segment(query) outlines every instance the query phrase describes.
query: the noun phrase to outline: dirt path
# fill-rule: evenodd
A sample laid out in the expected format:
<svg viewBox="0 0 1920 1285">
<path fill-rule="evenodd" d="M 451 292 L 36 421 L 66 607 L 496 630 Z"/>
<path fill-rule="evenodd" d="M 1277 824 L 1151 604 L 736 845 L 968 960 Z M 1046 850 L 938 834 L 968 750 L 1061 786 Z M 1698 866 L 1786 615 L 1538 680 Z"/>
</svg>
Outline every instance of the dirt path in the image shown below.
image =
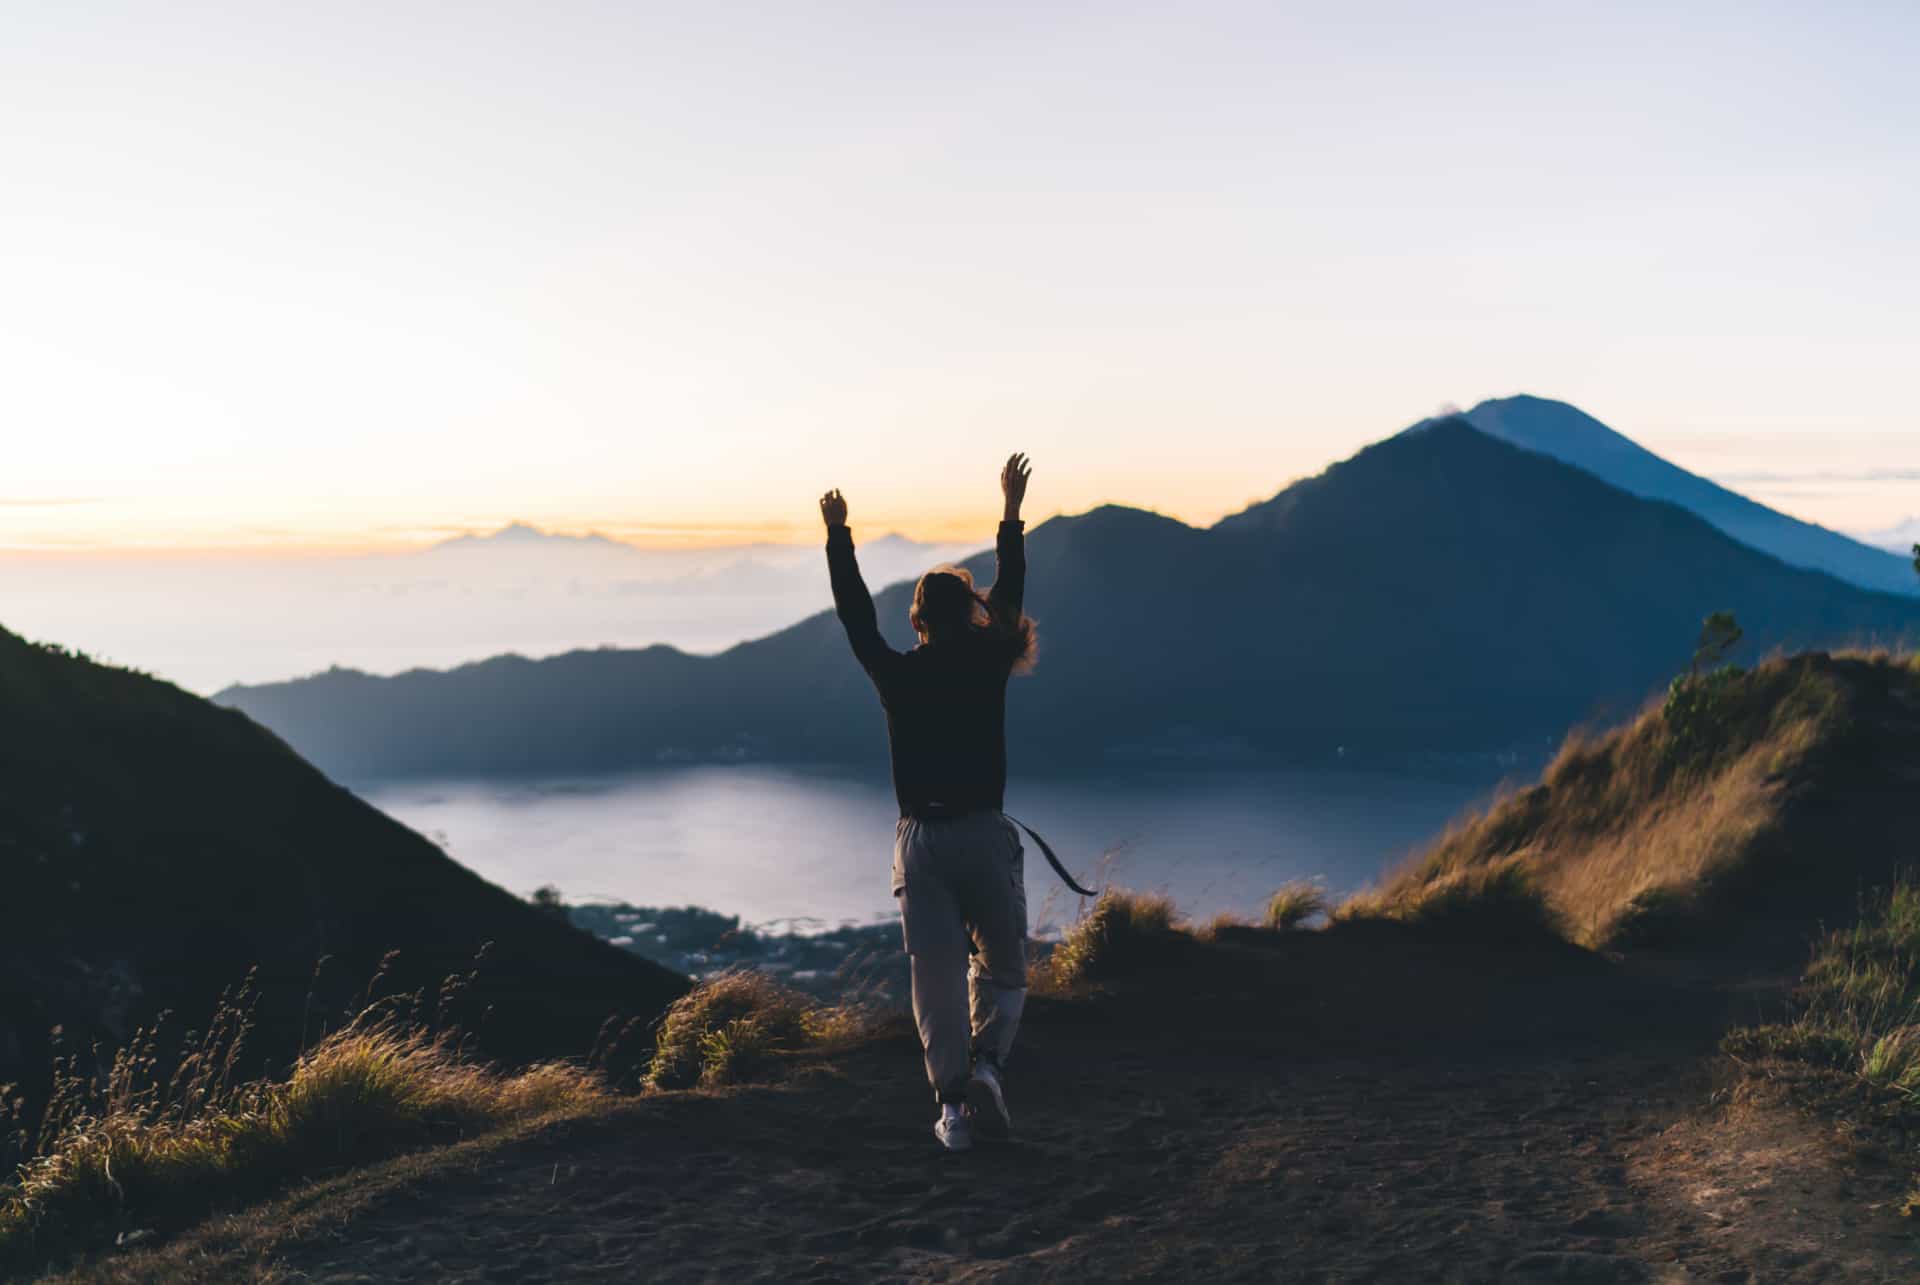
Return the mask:
<svg viewBox="0 0 1920 1285">
<path fill-rule="evenodd" d="M 1709 997 L 1651 986 L 1561 959 L 1502 965 L 1362 941 L 1212 953 L 1121 987 L 1105 1001 L 1037 1004 L 1013 1077 L 1017 1140 L 951 1158 L 934 1150 L 911 1030 L 900 1022 L 871 1044 L 774 1087 L 653 1098 L 368 1180 L 332 1215 L 324 1197 L 276 1233 L 270 1216 L 207 1229 L 154 1256 L 121 1260 L 116 1279 L 184 1275 L 312 1281 L 1101 1281 L 1105 1280 L 1579 1282 L 1920 1280 L 1919 1242 L 1892 1210 L 1902 1174 L 1861 1175 L 1823 1128 L 1777 1104 L 1716 1105 Z"/>
</svg>

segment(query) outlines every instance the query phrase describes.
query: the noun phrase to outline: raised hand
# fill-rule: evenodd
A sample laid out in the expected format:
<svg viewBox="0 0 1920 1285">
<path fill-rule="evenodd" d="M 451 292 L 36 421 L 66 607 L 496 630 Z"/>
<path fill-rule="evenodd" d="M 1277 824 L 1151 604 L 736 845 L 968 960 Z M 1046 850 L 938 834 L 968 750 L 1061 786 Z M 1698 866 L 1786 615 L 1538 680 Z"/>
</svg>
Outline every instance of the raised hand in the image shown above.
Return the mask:
<svg viewBox="0 0 1920 1285">
<path fill-rule="evenodd" d="M 1021 453 L 1014 453 L 1007 461 L 1001 475 L 1001 485 L 1005 499 L 1005 519 L 1009 521 L 1017 520 L 1031 474 L 1031 466 L 1027 456 Z"/>
<path fill-rule="evenodd" d="M 822 518 L 828 529 L 845 526 L 847 521 L 847 503 L 840 491 L 836 489 L 824 494 L 819 501 Z"/>
</svg>

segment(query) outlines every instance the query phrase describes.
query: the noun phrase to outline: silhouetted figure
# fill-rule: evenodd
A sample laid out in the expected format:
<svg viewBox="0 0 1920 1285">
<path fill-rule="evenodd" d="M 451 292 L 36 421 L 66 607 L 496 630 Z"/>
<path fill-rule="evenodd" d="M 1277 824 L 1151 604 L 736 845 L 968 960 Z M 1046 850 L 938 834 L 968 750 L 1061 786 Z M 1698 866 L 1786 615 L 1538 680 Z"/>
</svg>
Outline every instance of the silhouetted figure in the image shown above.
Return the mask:
<svg viewBox="0 0 1920 1285">
<path fill-rule="evenodd" d="M 1003 1134 L 1010 1123 L 1001 1078 L 1025 1002 L 1027 916 L 1022 847 L 1015 825 L 1002 814 L 1005 777 L 1004 698 L 1009 675 L 1032 663 L 1036 628 L 1022 610 L 1025 567 L 1021 506 L 1031 472 L 1027 458 L 1016 453 L 1003 468 L 1004 517 L 998 530 L 996 583 L 982 596 L 963 567 L 936 568 L 917 582 L 910 618 L 921 644 L 904 654 L 893 650 L 880 635 L 872 600 L 858 569 L 843 496 L 836 489 L 820 499 L 835 606 L 854 652 L 877 688 L 888 719 L 893 780 L 899 805 L 892 878 L 911 964 L 913 1006 L 929 1078 L 942 1109 L 934 1134 L 949 1151 L 970 1147 L 972 1127 Z"/>
</svg>

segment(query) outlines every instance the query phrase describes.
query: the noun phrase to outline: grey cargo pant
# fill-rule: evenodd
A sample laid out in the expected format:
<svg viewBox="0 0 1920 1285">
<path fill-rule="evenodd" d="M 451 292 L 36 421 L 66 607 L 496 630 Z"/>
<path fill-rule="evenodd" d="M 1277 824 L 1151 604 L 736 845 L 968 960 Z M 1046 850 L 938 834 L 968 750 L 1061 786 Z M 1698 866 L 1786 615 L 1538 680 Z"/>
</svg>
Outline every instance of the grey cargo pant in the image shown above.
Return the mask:
<svg viewBox="0 0 1920 1285">
<path fill-rule="evenodd" d="M 930 1082 L 941 1102 L 963 1102 L 975 1055 L 1003 1064 L 1009 1054 L 1025 1002 L 1027 913 L 1022 848 L 1015 826 L 1000 813 L 988 811 L 935 820 L 901 819 L 897 826 L 892 879 L 901 914 L 905 948 L 910 957 L 912 1000 Z"/>
</svg>

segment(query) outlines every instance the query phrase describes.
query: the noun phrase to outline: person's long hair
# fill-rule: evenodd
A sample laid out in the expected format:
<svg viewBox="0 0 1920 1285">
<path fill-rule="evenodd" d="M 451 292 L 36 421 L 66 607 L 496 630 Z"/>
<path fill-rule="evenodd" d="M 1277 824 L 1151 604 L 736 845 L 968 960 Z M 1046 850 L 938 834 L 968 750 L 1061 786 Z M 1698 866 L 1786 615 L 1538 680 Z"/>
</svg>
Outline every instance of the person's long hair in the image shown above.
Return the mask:
<svg viewBox="0 0 1920 1285">
<path fill-rule="evenodd" d="M 936 642 L 973 635 L 983 640 L 1002 640 L 1012 653 L 1015 671 L 1026 672 L 1032 668 L 1037 652 L 1037 628 L 1030 615 L 995 612 L 987 596 L 976 591 L 970 571 L 960 566 L 942 566 L 925 573 L 916 584 L 909 620 L 918 635 L 925 641 Z"/>
</svg>

